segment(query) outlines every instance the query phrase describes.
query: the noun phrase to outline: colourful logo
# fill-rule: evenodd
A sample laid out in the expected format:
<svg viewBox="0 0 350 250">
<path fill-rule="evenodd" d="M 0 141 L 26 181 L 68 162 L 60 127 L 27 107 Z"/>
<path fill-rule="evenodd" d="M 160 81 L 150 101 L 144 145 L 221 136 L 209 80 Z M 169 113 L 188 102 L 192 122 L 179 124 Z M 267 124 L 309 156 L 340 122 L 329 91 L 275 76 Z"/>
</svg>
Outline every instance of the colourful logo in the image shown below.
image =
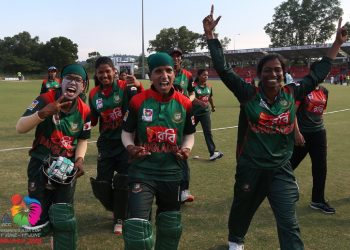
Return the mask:
<svg viewBox="0 0 350 250">
<path fill-rule="evenodd" d="M 30 196 L 25 196 L 23 199 L 21 195 L 17 194 L 16 194 L 11 197 L 11 201 L 12 205 L 11 212 L 13 218 L 13 222 L 18 225 L 21 226 L 32 226 L 36 224 L 39 220 L 42 212 L 41 204 L 38 200 L 28 197 Z"/>
</svg>

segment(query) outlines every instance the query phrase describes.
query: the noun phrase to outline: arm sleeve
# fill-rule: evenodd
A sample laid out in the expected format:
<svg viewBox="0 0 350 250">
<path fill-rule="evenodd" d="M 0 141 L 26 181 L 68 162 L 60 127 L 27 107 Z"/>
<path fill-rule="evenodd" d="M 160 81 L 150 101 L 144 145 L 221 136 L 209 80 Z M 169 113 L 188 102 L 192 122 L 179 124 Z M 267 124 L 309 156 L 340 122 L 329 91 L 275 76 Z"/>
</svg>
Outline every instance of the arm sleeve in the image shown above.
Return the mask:
<svg viewBox="0 0 350 250">
<path fill-rule="evenodd" d="M 194 139 L 195 141 L 194 133 L 186 135 L 184 135 L 183 142 L 181 146 L 181 148 L 190 148 L 188 149 L 192 150 L 194 143 Z"/>
<path fill-rule="evenodd" d="M 37 111 L 33 114 L 28 116 L 24 116 L 19 119 L 16 125 L 16 131 L 19 133 L 26 133 L 33 129 L 34 128 L 40 123 L 46 119 L 41 119 L 38 114 L 38 111 Z"/>
<path fill-rule="evenodd" d="M 190 111 L 187 111 L 186 115 L 186 119 L 184 129 L 184 136 L 187 135 L 195 133 L 196 130 L 195 125 L 195 121 L 192 109 L 191 107 Z"/>
<path fill-rule="evenodd" d="M 135 145 L 134 140 L 134 133 L 127 132 L 124 130 L 122 130 L 122 132 L 121 136 L 122 142 L 125 148 L 127 148 L 127 146 L 131 145 Z"/>
<path fill-rule="evenodd" d="M 325 57 L 321 60 L 316 62 L 311 65 L 310 69 L 310 73 L 303 78 L 300 82 L 300 84 L 296 84 L 295 87 L 295 94 L 297 100 L 301 96 L 305 96 L 315 89 L 318 84 L 323 82 L 324 80 L 327 76 L 331 69 L 332 61 L 333 60 L 327 57 Z"/>
<path fill-rule="evenodd" d="M 75 153 L 75 159 L 78 159 L 80 157 L 84 159 L 87 149 L 87 140 L 80 140 L 82 139 L 78 140 L 78 141 Z"/>
<path fill-rule="evenodd" d="M 240 102 L 244 102 L 252 98 L 256 93 L 256 88 L 239 77 L 226 62 L 223 49 L 218 39 L 208 39 L 207 41 L 213 64 L 213 66 L 223 82 L 230 91 L 234 93 L 234 94 Z"/>
</svg>

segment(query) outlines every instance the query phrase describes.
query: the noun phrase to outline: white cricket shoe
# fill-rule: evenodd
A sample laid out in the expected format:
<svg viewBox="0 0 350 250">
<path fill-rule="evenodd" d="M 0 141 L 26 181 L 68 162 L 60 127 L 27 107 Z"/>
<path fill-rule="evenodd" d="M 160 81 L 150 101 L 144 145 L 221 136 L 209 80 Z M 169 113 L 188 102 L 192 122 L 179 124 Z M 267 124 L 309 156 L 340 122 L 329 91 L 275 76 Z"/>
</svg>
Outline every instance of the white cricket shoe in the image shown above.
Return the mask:
<svg viewBox="0 0 350 250">
<path fill-rule="evenodd" d="M 190 194 L 190 191 L 188 190 L 183 190 L 181 193 L 181 201 L 182 203 L 189 202 L 193 202 L 194 200 L 194 196 Z"/>
<path fill-rule="evenodd" d="M 229 240 L 229 250 L 244 250 L 244 244 L 239 244 L 234 242 L 230 242 Z"/>
<path fill-rule="evenodd" d="M 219 151 L 215 151 L 210 157 L 209 160 L 212 161 L 217 160 L 215 159 L 220 159 L 223 155 L 223 153 Z"/>
</svg>

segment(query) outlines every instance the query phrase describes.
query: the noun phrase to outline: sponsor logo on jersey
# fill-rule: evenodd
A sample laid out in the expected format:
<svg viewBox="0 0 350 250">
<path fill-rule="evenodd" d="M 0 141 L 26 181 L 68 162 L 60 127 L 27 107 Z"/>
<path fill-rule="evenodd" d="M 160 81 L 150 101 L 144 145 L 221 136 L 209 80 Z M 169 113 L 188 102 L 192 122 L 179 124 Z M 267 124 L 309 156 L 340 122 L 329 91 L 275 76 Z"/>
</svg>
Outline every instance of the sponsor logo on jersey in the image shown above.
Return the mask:
<svg viewBox="0 0 350 250">
<path fill-rule="evenodd" d="M 312 93 L 308 94 L 306 101 L 307 105 L 306 110 L 310 112 L 318 115 L 322 115 L 324 111 L 326 104 L 327 101 L 325 96 L 324 96 L 322 92 L 314 92 L 316 93 L 310 92 Z"/>
<path fill-rule="evenodd" d="M 142 121 L 148 122 L 152 122 L 153 118 L 153 109 L 148 109 L 144 108 L 143 111 L 142 117 Z"/>
<path fill-rule="evenodd" d="M 201 90 L 199 89 L 198 88 L 196 92 L 199 94 L 201 94 Z"/>
<path fill-rule="evenodd" d="M 103 99 L 102 98 L 98 98 L 96 101 L 96 105 L 97 109 L 102 109 L 103 107 Z"/>
<path fill-rule="evenodd" d="M 258 123 L 265 126 L 281 126 L 288 125 L 290 122 L 290 113 L 289 111 L 280 114 L 276 116 L 267 114 L 263 112 L 261 113 L 260 114 L 259 120 Z"/>
<path fill-rule="evenodd" d="M 264 112 L 260 113 L 259 119 L 257 123 L 253 123 L 249 122 L 249 124 L 253 132 L 257 133 L 272 134 L 289 134 L 293 131 L 294 127 L 294 123 L 291 123 L 290 117 L 290 113 L 289 111 L 280 114 L 276 116 L 264 113 Z"/>
<path fill-rule="evenodd" d="M 77 132 L 78 130 L 78 124 L 76 123 L 70 123 L 70 128 L 71 132 Z"/>
<path fill-rule="evenodd" d="M 181 123 L 183 121 L 182 117 L 182 113 L 180 112 L 175 112 L 173 116 L 173 117 L 172 121 L 176 123 Z"/>
<path fill-rule="evenodd" d="M 169 128 L 161 126 L 151 126 L 146 128 L 147 140 L 150 143 L 154 142 L 159 143 L 167 143 L 171 145 L 176 145 L 177 141 L 177 129 Z"/>
<path fill-rule="evenodd" d="M 283 99 L 282 98 L 279 102 L 280 105 L 284 108 L 286 108 L 289 104 L 289 102 L 287 100 Z"/>
<path fill-rule="evenodd" d="M 117 104 L 121 102 L 121 100 L 120 96 L 116 94 L 115 96 L 114 94 L 114 102 Z"/>
<path fill-rule="evenodd" d="M 312 111 L 312 113 L 319 114 L 321 115 L 322 114 L 324 110 L 324 106 L 322 105 L 318 105 L 320 106 L 313 106 Z"/>
<path fill-rule="evenodd" d="M 39 101 L 38 100 L 34 100 L 31 104 L 27 109 L 31 111 L 39 104 Z"/>
<path fill-rule="evenodd" d="M 100 113 L 101 117 L 102 124 L 101 129 L 103 131 L 111 129 L 115 129 L 119 127 L 122 123 L 123 116 L 121 107 L 117 107 L 115 108 L 106 110 Z"/>
</svg>

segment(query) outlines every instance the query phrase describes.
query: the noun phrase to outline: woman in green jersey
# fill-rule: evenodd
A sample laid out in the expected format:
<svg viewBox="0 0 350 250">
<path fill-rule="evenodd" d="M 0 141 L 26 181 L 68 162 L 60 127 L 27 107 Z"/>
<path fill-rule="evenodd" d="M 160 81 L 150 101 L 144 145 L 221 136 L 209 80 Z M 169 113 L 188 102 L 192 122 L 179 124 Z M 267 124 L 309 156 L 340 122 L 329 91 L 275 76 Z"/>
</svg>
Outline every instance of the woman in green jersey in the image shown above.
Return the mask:
<svg viewBox="0 0 350 250">
<path fill-rule="evenodd" d="M 239 138 L 243 138 L 238 149 L 233 202 L 231 208 L 228 225 L 229 229 L 229 250 L 244 248 L 244 238 L 254 214 L 262 202 L 267 198 L 273 211 L 276 221 L 281 250 L 290 249 L 304 249 L 296 216 L 295 205 L 299 197 L 298 189 L 291 164 L 289 160 L 293 152 L 294 140 L 294 123 L 296 110 L 295 101 L 301 97 L 306 95 L 316 88 L 327 76 L 331 68 L 331 64 L 337 55 L 341 45 L 346 41 L 348 37 L 344 27 L 341 27 L 341 17 L 339 20 L 336 38 L 333 44 L 323 59 L 313 64 L 310 69 L 310 74 L 306 76 L 298 83 L 283 85 L 286 66 L 283 57 L 277 54 L 268 54 L 261 59 L 257 66 L 257 75 L 260 81 L 257 87 L 247 83 L 236 74 L 227 65 L 222 47 L 218 39 L 214 35 L 214 30 L 221 17 L 213 19 L 213 5 L 211 12 L 203 21 L 203 25 L 214 68 L 226 86 L 234 93 L 241 105 L 241 114 L 239 122 L 239 131 L 245 135 L 238 135 Z"/>
</svg>

